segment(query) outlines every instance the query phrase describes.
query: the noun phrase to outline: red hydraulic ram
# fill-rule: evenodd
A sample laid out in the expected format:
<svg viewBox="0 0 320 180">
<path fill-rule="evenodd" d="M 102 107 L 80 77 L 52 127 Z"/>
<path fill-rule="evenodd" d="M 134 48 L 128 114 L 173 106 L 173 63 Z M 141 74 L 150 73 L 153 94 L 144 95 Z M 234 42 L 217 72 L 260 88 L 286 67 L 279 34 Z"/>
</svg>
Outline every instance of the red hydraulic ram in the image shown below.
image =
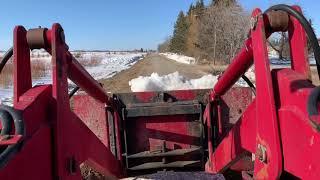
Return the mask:
<svg viewBox="0 0 320 180">
<path fill-rule="evenodd" d="M 210 100 L 212 101 L 218 96 L 224 95 L 235 83 L 249 68 L 253 63 L 253 54 L 251 44 L 251 38 L 248 38 L 245 43 L 245 47 L 242 48 L 239 53 L 233 60 L 233 61 L 224 72 L 214 87 L 212 92 L 210 94 Z"/>
</svg>

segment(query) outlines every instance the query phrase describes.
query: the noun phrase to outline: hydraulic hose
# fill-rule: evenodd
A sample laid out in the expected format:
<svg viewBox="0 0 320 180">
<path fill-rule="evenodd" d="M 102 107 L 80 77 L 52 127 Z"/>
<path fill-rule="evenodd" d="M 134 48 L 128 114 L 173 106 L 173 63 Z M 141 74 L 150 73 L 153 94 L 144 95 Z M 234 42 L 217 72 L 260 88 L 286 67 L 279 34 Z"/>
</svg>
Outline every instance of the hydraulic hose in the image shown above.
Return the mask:
<svg viewBox="0 0 320 180">
<path fill-rule="evenodd" d="M 0 134 L 1 136 L 6 135 L 8 135 L 12 130 L 12 124 L 13 120 L 9 113 L 3 110 L 0 110 L 0 120 L 2 128 Z"/>
<path fill-rule="evenodd" d="M 75 87 L 70 91 L 69 95 L 69 99 L 73 97 L 73 96 L 80 88 L 81 87 L 77 86 Z"/>
<path fill-rule="evenodd" d="M 0 112 L 5 113 L 5 115 L 4 117 L 2 113 L 1 119 L 2 118 L 6 119 L 3 121 L 2 119 L 2 122 L 9 122 L 9 124 L 1 124 L 7 126 L 7 125 L 11 126 L 12 124 L 12 119 L 13 121 L 15 131 L 15 135 L 20 135 L 25 136 L 25 130 L 24 123 L 22 118 L 22 114 L 21 112 L 16 110 L 11 107 L 2 105 L 0 105 Z M 19 150 L 22 144 L 22 140 L 17 143 L 12 145 L 9 145 L 0 152 L 0 168 L 7 163 L 12 156 Z M 9 133 L 3 135 L 1 131 L 1 136 L 10 135 Z"/>
<path fill-rule="evenodd" d="M 241 77 L 247 84 L 251 89 L 254 94 L 255 96 L 256 94 L 256 89 L 254 85 L 247 76 L 243 74 Z"/>
<path fill-rule="evenodd" d="M 0 64 L 0 73 L 1 73 L 4 67 L 10 58 L 12 57 L 13 53 L 13 47 L 11 47 L 4 55 L 4 56 L 1 61 Z"/>
<path fill-rule="evenodd" d="M 274 11 L 280 10 L 284 11 L 291 15 L 292 16 L 297 19 L 304 29 L 311 44 L 312 48 L 314 52 L 314 57 L 315 57 L 318 74 L 319 80 L 320 78 L 320 47 L 318 43 L 317 38 L 309 22 L 308 21 L 301 13 L 290 6 L 283 4 L 278 4 L 280 5 L 276 5 L 272 6 L 265 11 L 265 13 L 269 11 L 276 10 Z"/>
</svg>

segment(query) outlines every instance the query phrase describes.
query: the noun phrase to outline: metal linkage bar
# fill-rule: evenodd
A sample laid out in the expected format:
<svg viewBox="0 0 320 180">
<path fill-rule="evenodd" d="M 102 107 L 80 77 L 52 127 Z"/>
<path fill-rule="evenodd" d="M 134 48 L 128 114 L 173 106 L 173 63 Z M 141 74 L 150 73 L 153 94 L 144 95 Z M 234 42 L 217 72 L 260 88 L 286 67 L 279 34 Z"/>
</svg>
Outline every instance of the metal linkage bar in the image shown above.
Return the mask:
<svg viewBox="0 0 320 180">
<path fill-rule="evenodd" d="M 61 29 L 59 34 L 59 38 L 65 47 L 60 50 L 64 51 L 64 59 L 67 63 L 67 70 L 68 78 L 71 80 L 88 94 L 93 97 L 97 100 L 111 106 L 112 104 L 112 99 L 110 99 L 101 86 L 80 64 L 73 56 L 68 50 L 68 46 L 65 43 L 65 38 L 63 30 Z M 42 48 L 47 49 L 48 53 L 52 54 L 52 30 L 44 28 L 39 28 L 35 29 L 27 30 L 27 36 L 26 34 L 28 44 L 31 49 L 38 49 Z"/>
</svg>

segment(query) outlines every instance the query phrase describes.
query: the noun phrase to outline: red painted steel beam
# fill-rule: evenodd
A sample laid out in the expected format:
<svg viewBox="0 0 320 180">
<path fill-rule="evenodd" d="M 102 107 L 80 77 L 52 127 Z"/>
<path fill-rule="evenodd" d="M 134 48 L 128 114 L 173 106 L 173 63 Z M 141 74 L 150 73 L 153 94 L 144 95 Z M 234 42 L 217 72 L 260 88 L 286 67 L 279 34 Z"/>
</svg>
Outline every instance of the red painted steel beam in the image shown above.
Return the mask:
<svg viewBox="0 0 320 180">
<path fill-rule="evenodd" d="M 271 75 L 270 66 L 268 55 L 265 28 L 262 13 L 260 9 L 255 9 L 252 14 L 252 18 L 257 19 L 256 27 L 251 30 L 252 45 L 253 51 L 256 80 L 256 117 L 255 117 L 257 126 L 256 143 L 256 154 L 258 157 L 261 153 L 267 157 L 262 160 L 256 160 L 254 166 L 254 177 L 258 179 L 278 179 L 281 175 L 283 163 L 278 120 L 277 115 L 277 111 L 275 105 L 275 98 L 274 94 L 275 88 Z"/>
<path fill-rule="evenodd" d="M 96 165 L 95 168 L 106 174 L 112 174 L 119 177 L 122 175 L 121 163 L 115 158 L 111 152 L 81 120 L 71 111 L 68 96 L 68 87 L 67 76 L 69 71 L 68 67 L 73 67 L 69 62 L 72 61 L 66 52 L 66 45 L 61 37 L 62 27 L 58 24 L 54 24 L 52 27 L 51 38 L 52 36 L 52 43 L 51 47 L 52 51 L 53 77 L 52 97 L 54 98 L 55 102 L 54 109 L 55 119 L 53 119 L 53 145 L 55 152 L 54 157 L 54 161 L 56 165 L 54 173 L 57 177 L 65 178 L 73 174 L 65 168 L 65 163 L 70 158 L 79 163 L 86 161 L 92 162 L 92 165 Z M 95 89 L 98 93 L 97 86 L 94 86 L 94 80 L 90 80 L 90 75 L 86 76 L 84 69 L 77 67 L 79 64 L 70 69 L 73 76 L 78 75 L 78 78 L 83 78 L 81 83 L 86 85 L 83 87 Z M 76 171 L 74 176 L 80 178 L 80 172 Z M 94 93 L 94 90 L 89 92 Z"/>
<path fill-rule="evenodd" d="M 85 69 L 73 56 L 68 50 L 68 46 L 65 44 L 64 39 L 64 34 L 62 28 L 59 32 L 55 32 L 51 29 L 45 31 L 45 39 L 46 43 L 45 44 L 49 46 L 44 48 L 52 55 L 52 50 L 53 44 L 52 46 L 53 37 L 57 36 L 61 41 L 62 45 L 60 50 L 64 52 L 64 54 L 61 58 L 65 61 L 67 62 L 67 77 L 71 80 L 83 90 L 89 94 L 91 96 L 97 100 L 106 104 L 112 106 L 112 99 L 106 94 L 104 89 L 103 88 Z"/>
<path fill-rule="evenodd" d="M 232 62 L 224 72 L 219 78 L 213 89 L 213 90 L 210 95 L 211 102 L 212 101 L 213 101 L 215 97 L 224 95 L 236 82 L 249 68 L 253 63 L 253 58 L 252 45 L 251 38 L 250 38 L 245 41 L 244 46 L 240 51 L 236 57 L 232 60 Z"/>
<path fill-rule="evenodd" d="M 14 69 L 13 74 L 14 92 L 14 104 L 17 104 L 19 101 L 19 97 L 22 95 L 32 87 L 31 69 L 30 60 L 30 50 L 27 42 L 26 35 L 27 32 L 24 27 L 20 26 L 16 26 L 14 30 L 14 44 L 13 53 Z"/>
<path fill-rule="evenodd" d="M 88 94 L 94 98 L 99 101 L 107 104 L 108 105 L 112 105 L 112 101 L 106 93 L 102 86 L 87 72 L 81 65 L 72 55 L 70 52 L 67 52 L 68 66 L 68 77 L 83 90 L 88 93 Z"/>
</svg>

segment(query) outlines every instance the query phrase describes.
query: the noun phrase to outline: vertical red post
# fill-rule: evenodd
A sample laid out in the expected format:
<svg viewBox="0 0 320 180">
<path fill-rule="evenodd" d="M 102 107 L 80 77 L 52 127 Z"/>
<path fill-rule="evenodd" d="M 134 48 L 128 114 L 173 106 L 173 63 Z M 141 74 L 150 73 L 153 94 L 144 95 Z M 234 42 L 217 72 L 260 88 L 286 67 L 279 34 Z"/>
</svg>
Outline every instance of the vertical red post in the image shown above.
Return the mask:
<svg viewBox="0 0 320 180">
<path fill-rule="evenodd" d="M 308 58 L 307 43 L 306 34 L 304 29 L 297 19 L 291 16 L 290 17 L 288 32 L 290 45 L 291 63 L 291 65 L 292 69 L 304 75 L 306 78 L 311 79 L 310 68 Z M 301 12 L 301 8 L 297 6 L 293 6 L 297 11 Z"/>
<path fill-rule="evenodd" d="M 58 24 L 54 24 L 51 31 L 52 45 L 51 43 L 52 51 L 52 75 L 53 79 L 52 88 L 52 95 L 55 100 L 55 113 L 56 117 L 54 118 L 53 127 L 54 138 L 55 166 L 55 174 L 56 178 L 66 177 L 68 174 L 66 170 L 65 161 L 67 159 L 66 154 L 69 152 L 66 152 L 66 145 L 67 141 L 66 137 L 68 136 L 66 129 L 66 122 L 71 119 L 66 119 L 69 115 L 70 108 L 68 94 L 67 70 L 66 53 L 65 46 L 61 36 L 62 31 L 62 27 Z"/>
<path fill-rule="evenodd" d="M 262 13 L 260 9 L 255 9 L 252 14 L 252 19 L 256 19 L 255 26 L 251 31 L 253 53 L 256 79 L 256 117 L 255 117 L 257 124 L 256 149 L 256 159 L 254 165 L 254 179 L 278 179 L 281 174 L 283 165 L 282 162 L 282 152 L 280 142 L 279 126 L 276 111 L 274 95 L 274 89 L 271 75 L 270 66 L 266 44 L 266 36 Z"/>
<path fill-rule="evenodd" d="M 19 101 L 20 96 L 22 95 L 32 87 L 31 69 L 30 62 L 30 50 L 27 42 L 26 35 L 27 32 L 24 27 L 20 26 L 16 26 L 14 30 L 14 43 L 13 41 L 14 47 L 13 51 L 14 67 L 14 71 L 13 75 L 14 83 L 14 105 L 16 105 Z"/>
</svg>

